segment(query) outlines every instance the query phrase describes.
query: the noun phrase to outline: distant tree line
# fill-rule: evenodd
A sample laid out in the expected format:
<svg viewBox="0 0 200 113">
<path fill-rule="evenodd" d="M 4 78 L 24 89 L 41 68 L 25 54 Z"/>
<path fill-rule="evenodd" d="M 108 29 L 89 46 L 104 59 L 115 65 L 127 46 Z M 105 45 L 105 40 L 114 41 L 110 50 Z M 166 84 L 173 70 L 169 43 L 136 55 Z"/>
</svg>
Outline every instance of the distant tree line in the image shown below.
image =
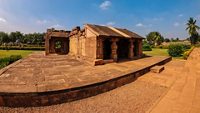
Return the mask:
<svg viewBox="0 0 200 113">
<path fill-rule="evenodd" d="M 145 43 L 149 43 L 147 44 L 154 46 L 158 46 L 164 42 L 176 42 L 180 41 L 179 38 L 174 38 L 168 39 L 170 38 L 164 38 L 159 32 L 155 31 L 154 32 L 150 32 L 147 36 L 146 34 L 146 38 Z M 200 42 L 200 36 L 198 32 L 199 29 L 200 31 L 200 28 L 197 24 L 196 26 L 197 21 L 195 19 L 191 18 L 188 20 L 186 31 L 187 29 L 188 33 L 190 36 L 190 37 L 186 39 L 189 41 L 190 41 L 192 45 L 197 44 L 195 43 Z"/>
<path fill-rule="evenodd" d="M 3 46 L 15 46 L 28 45 L 43 46 L 44 44 L 44 33 L 32 33 L 24 34 L 18 31 L 9 33 L 1 32 L 0 33 L 0 45 Z"/>
<path fill-rule="evenodd" d="M 155 31 L 154 32 L 150 32 L 147 36 L 146 34 L 146 43 L 147 43 L 153 46 L 158 46 L 162 44 L 164 42 L 176 42 L 180 41 L 179 38 L 164 38 L 159 32 Z"/>
</svg>

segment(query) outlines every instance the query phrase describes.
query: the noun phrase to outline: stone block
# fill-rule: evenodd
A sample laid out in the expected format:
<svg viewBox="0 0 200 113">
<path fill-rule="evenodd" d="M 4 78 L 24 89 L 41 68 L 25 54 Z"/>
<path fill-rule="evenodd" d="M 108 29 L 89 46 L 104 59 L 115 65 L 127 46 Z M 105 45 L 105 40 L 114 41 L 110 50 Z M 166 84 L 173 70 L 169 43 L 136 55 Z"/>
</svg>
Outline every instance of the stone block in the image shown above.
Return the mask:
<svg viewBox="0 0 200 113">
<path fill-rule="evenodd" d="M 96 62 L 94 63 L 95 67 L 97 65 L 103 65 L 104 63 L 103 59 L 97 59 L 93 62 Z"/>
<path fill-rule="evenodd" d="M 164 70 L 164 66 L 155 66 L 151 68 L 150 71 L 154 73 L 159 73 L 163 71 Z"/>
</svg>

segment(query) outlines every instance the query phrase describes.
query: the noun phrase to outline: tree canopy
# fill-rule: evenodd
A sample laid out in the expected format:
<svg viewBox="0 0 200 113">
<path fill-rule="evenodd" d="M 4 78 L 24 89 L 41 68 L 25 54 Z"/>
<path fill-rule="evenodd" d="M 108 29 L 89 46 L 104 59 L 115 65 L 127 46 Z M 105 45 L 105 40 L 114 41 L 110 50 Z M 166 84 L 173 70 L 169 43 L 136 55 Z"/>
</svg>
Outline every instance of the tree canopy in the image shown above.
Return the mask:
<svg viewBox="0 0 200 113">
<path fill-rule="evenodd" d="M 9 43 L 13 43 L 14 45 L 23 44 L 38 45 L 43 45 L 44 43 L 44 33 L 34 33 L 24 34 L 18 31 L 14 32 L 12 32 L 8 34 L 9 33 L 1 32 L 0 33 L 0 45 Z"/>
<path fill-rule="evenodd" d="M 158 32 L 150 32 L 146 37 L 147 40 L 149 44 L 154 45 L 156 46 L 161 44 L 164 40 L 164 37 Z"/>
</svg>

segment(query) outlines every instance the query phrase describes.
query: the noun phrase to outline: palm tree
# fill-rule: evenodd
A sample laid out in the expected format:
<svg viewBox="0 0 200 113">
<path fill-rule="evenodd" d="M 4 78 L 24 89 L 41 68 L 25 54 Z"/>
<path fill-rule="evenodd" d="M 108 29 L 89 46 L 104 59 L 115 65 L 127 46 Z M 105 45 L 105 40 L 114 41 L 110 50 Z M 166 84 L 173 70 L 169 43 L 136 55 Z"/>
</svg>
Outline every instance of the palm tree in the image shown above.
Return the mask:
<svg viewBox="0 0 200 113">
<path fill-rule="evenodd" d="M 187 25 L 186 23 L 187 26 L 186 31 L 187 29 L 190 36 L 191 45 L 192 44 L 196 44 L 196 43 L 198 39 L 198 34 L 197 30 L 199 30 L 200 28 L 200 27 L 196 25 L 196 20 L 195 20 L 192 18 L 191 17 L 188 21 Z"/>
</svg>

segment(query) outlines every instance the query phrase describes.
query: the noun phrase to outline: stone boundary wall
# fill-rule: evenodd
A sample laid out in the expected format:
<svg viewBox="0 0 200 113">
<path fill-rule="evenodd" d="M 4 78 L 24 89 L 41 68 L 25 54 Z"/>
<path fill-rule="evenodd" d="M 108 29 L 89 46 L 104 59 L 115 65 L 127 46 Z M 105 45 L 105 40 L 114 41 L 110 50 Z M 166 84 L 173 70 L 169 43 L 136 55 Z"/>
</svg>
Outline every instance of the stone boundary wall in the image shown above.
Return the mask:
<svg viewBox="0 0 200 113">
<path fill-rule="evenodd" d="M 150 68 L 157 65 L 162 65 L 172 60 L 171 56 L 167 58 L 150 66 L 138 70 L 133 72 L 128 72 L 123 75 L 119 77 L 115 78 L 109 80 L 96 83 L 89 85 L 62 90 L 56 91 L 43 92 L 25 93 L 12 93 L 0 92 L 0 106 L 13 107 L 28 107 L 47 106 L 57 104 L 66 103 L 64 102 L 69 102 L 85 98 L 97 95 L 98 94 L 103 93 L 116 88 L 132 82 L 136 80 L 137 78 L 138 77 L 150 71 Z"/>
</svg>

